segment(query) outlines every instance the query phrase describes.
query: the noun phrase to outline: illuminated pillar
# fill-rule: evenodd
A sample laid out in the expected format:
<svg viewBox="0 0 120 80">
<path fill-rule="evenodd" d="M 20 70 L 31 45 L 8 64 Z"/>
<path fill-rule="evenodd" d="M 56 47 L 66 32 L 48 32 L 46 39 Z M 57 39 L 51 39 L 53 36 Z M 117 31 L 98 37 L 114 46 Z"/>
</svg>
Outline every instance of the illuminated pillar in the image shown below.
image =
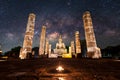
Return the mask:
<svg viewBox="0 0 120 80">
<path fill-rule="evenodd" d="M 46 26 L 43 26 L 42 29 L 40 39 L 40 44 L 39 51 L 39 55 L 44 55 L 45 49 L 45 43 L 46 31 Z"/>
<path fill-rule="evenodd" d="M 80 38 L 79 31 L 76 31 L 75 33 L 75 37 L 76 49 L 76 54 L 82 53 L 81 52 Z"/>
<path fill-rule="evenodd" d="M 19 54 L 20 59 L 26 59 L 28 55 L 29 56 L 31 53 L 32 55 L 32 46 L 34 33 L 35 19 L 35 14 L 31 13 L 32 14 L 29 14 L 27 26 L 26 31 L 24 38 L 23 46 L 20 51 L 20 56 Z"/>
<path fill-rule="evenodd" d="M 51 55 L 51 44 L 49 44 L 49 55 Z"/>
<path fill-rule="evenodd" d="M 101 52 L 99 48 L 97 46 L 94 32 L 93 27 L 91 16 L 89 11 L 87 11 L 83 14 L 83 18 L 84 26 L 85 34 L 87 49 L 87 57 L 92 58 L 100 58 L 101 56 Z"/>
<path fill-rule="evenodd" d="M 49 52 L 49 42 L 46 38 L 46 43 L 45 50 L 45 54 L 48 54 Z"/>
<path fill-rule="evenodd" d="M 69 52 L 68 57 L 71 58 L 72 58 L 72 51 L 70 46 L 69 48 Z"/>
<path fill-rule="evenodd" d="M 73 53 L 72 52 L 71 47 L 69 47 L 69 54 Z"/>
<path fill-rule="evenodd" d="M 2 53 L 1 44 L 0 47 L 0 56 Z"/>
<path fill-rule="evenodd" d="M 75 54 L 75 46 L 74 41 L 71 41 L 71 52 L 74 56 Z"/>
</svg>

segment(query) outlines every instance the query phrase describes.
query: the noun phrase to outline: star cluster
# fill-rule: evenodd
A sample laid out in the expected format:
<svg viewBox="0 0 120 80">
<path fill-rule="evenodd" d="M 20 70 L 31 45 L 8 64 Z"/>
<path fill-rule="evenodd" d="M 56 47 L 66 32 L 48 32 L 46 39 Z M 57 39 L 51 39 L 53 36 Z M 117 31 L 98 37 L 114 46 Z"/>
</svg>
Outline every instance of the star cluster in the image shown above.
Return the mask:
<svg viewBox="0 0 120 80">
<path fill-rule="evenodd" d="M 64 41 L 66 45 L 69 45 L 71 40 L 74 40 L 74 35 L 75 31 L 80 31 L 80 39 L 84 39 L 84 30 L 83 25 L 82 16 L 85 11 L 90 11 L 91 13 L 93 25 L 97 41 L 98 46 L 102 48 L 112 45 L 119 45 L 120 43 L 120 17 L 120 1 L 118 0 L 1 0 L 0 3 L 0 43 L 2 46 L 3 53 L 9 50 L 14 47 L 18 46 L 22 46 L 23 41 L 27 23 L 27 21 L 29 13 L 33 13 L 36 14 L 35 29 L 35 31 L 33 43 L 33 47 L 39 47 L 39 41 L 42 24 L 47 26 L 47 37 L 50 41 L 51 44 L 55 45 L 55 42 L 57 42 L 57 39 L 59 35 L 62 35 Z"/>
</svg>

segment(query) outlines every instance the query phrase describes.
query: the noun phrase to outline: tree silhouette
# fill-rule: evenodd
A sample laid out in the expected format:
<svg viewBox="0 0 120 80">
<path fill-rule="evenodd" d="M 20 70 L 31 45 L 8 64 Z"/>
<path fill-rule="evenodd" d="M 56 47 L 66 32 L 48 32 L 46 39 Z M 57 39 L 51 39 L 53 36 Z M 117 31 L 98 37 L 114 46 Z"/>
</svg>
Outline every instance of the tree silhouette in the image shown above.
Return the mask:
<svg viewBox="0 0 120 80">
<path fill-rule="evenodd" d="M 17 58 L 19 57 L 19 53 L 20 53 L 21 46 L 17 46 L 19 47 L 15 47 L 10 50 L 11 51 L 5 52 L 5 56 Z"/>
<path fill-rule="evenodd" d="M 105 57 L 120 57 L 120 45 L 116 46 L 109 46 L 104 49 L 100 50 L 102 51 L 102 56 Z"/>
</svg>

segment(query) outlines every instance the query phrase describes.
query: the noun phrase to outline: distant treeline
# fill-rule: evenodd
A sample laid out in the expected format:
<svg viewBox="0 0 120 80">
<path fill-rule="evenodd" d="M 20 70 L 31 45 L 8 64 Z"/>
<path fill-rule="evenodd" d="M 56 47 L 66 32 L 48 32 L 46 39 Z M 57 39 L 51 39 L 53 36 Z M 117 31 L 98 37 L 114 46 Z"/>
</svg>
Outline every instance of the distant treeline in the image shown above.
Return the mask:
<svg viewBox="0 0 120 80">
<path fill-rule="evenodd" d="M 118 58 L 119 57 L 120 59 L 120 45 L 116 46 L 109 46 L 103 49 L 101 49 L 102 55 L 104 57 L 109 57 Z"/>
</svg>

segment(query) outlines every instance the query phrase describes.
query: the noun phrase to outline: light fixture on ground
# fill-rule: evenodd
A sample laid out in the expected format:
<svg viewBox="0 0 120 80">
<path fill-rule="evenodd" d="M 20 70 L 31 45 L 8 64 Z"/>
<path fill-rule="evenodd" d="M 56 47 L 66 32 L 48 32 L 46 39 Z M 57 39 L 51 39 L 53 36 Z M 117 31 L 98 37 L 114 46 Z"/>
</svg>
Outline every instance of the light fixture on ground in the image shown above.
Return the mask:
<svg viewBox="0 0 120 80">
<path fill-rule="evenodd" d="M 61 66 L 59 66 L 55 69 L 59 72 L 65 71 L 63 70 L 65 69 Z"/>
<path fill-rule="evenodd" d="M 59 77 L 58 80 L 65 80 L 63 77 Z"/>
</svg>

